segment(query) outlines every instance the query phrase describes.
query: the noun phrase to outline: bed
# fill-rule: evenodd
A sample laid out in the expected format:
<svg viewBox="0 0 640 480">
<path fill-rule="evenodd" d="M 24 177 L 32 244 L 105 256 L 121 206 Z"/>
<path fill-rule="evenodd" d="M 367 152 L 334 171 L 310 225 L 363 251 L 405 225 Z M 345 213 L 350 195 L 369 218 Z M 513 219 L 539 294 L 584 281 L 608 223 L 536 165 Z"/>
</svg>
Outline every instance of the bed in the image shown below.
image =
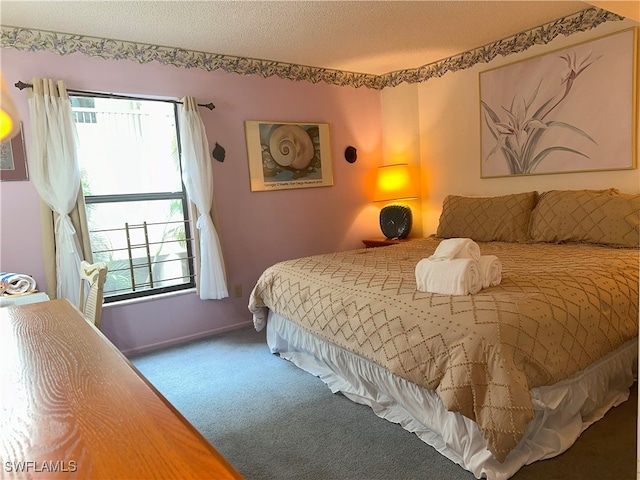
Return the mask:
<svg viewBox="0 0 640 480">
<path fill-rule="evenodd" d="M 562 453 L 573 444 L 582 431 L 628 397 L 637 372 L 638 338 L 638 252 L 640 195 L 626 195 L 612 190 L 531 192 L 495 197 L 446 197 L 436 236 L 381 248 L 360 249 L 283 261 L 269 268 L 261 275 L 248 301 L 256 329 L 266 328 L 269 349 L 322 379 L 332 389 L 357 402 L 370 405 L 377 415 L 399 424 L 479 478 L 507 479 L 524 465 Z M 496 255 L 503 265 L 501 283 L 472 295 L 439 295 L 416 290 L 415 264 L 433 253 L 443 238 L 474 238 L 483 255 Z"/>
</svg>

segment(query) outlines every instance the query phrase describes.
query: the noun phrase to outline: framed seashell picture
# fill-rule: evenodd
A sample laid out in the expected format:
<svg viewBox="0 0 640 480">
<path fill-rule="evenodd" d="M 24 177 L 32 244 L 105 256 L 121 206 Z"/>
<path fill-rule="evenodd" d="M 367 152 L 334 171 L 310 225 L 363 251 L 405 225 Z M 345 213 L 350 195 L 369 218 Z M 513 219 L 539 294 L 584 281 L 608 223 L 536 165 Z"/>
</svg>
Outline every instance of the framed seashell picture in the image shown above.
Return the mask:
<svg viewBox="0 0 640 480">
<path fill-rule="evenodd" d="M 331 148 L 329 134 L 329 123 L 301 123 L 254 121 L 245 121 L 245 131 L 246 135 L 251 191 L 264 191 L 329 186 L 333 185 Z"/>
</svg>

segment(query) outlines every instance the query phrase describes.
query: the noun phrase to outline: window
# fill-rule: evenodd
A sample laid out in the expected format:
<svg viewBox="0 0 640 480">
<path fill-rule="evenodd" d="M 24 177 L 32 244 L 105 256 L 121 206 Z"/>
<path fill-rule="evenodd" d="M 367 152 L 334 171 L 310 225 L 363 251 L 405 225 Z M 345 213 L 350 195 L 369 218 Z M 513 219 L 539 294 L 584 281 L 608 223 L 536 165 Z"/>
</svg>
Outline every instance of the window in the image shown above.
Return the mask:
<svg viewBox="0 0 640 480">
<path fill-rule="evenodd" d="M 96 123 L 96 115 L 94 110 L 95 106 L 95 101 L 93 98 L 79 97 L 71 97 L 70 101 L 73 108 L 73 118 L 76 123 Z"/>
<path fill-rule="evenodd" d="M 78 137 L 78 156 L 81 172 L 81 178 L 94 261 L 105 261 L 109 267 L 104 290 L 107 302 L 189 288 L 195 285 L 187 199 L 182 179 L 176 104 L 161 101 L 72 96 L 71 101 Z"/>
</svg>

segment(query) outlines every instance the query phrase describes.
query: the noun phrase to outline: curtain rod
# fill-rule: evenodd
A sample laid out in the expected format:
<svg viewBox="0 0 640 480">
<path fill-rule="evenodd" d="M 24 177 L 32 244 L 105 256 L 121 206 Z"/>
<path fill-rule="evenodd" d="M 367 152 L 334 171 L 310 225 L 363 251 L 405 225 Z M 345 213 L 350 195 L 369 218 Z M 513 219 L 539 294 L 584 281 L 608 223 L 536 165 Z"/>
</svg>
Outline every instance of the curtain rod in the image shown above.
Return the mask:
<svg viewBox="0 0 640 480">
<path fill-rule="evenodd" d="M 67 90 L 68 93 L 76 94 L 76 96 L 87 96 L 103 98 L 122 99 L 149 101 L 158 101 L 176 104 L 182 104 L 183 102 L 174 100 L 160 99 L 154 99 L 139 97 L 96 92 L 68 89 Z M 21 81 L 19 81 L 13 85 L 18 89 L 22 90 L 26 88 L 33 88 L 32 84 L 25 83 Z M 216 107 L 212 102 L 207 104 L 199 104 L 197 105 L 212 110 Z"/>
</svg>

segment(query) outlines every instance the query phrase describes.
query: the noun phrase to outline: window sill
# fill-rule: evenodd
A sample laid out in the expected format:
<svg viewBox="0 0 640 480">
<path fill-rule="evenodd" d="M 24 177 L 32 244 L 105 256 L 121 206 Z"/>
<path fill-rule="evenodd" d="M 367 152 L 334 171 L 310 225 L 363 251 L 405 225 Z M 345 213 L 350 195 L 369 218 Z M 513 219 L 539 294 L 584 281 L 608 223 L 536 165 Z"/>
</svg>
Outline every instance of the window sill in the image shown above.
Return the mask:
<svg viewBox="0 0 640 480">
<path fill-rule="evenodd" d="M 189 289 L 181 290 L 144 297 L 130 299 L 107 303 L 103 303 L 103 308 L 107 308 L 123 306 L 140 303 L 158 300 L 187 294 L 192 294 L 197 292 L 196 288 L 191 288 Z"/>
</svg>

